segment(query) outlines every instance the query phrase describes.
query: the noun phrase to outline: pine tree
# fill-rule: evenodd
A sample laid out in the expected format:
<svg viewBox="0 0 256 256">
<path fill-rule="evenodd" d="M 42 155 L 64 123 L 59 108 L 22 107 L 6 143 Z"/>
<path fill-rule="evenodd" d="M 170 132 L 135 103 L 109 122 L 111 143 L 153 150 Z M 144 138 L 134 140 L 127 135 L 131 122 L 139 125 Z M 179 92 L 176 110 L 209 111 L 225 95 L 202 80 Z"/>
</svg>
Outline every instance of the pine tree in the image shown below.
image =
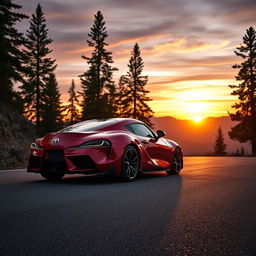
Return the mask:
<svg viewBox="0 0 256 256">
<path fill-rule="evenodd" d="M 72 82 L 71 86 L 68 91 L 70 96 L 68 101 L 69 103 L 64 109 L 66 112 L 66 119 L 67 119 L 69 124 L 73 124 L 79 121 L 80 118 L 79 111 L 78 107 L 79 103 L 78 97 L 75 90 L 75 84 L 73 79 L 72 78 Z"/>
<path fill-rule="evenodd" d="M 41 105 L 41 119 L 42 117 L 39 134 L 44 135 L 49 132 L 57 131 L 63 127 L 62 114 L 63 109 L 62 109 L 61 105 L 60 94 L 57 81 L 55 76 L 52 72 L 46 80 L 46 85 L 43 89 L 42 94 L 43 101 L 44 103 L 42 107 Z"/>
<path fill-rule="evenodd" d="M 52 41 L 52 39 L 48 38 L 48 30 L 46 26 L 46 22 L 42 8 L 40 4 L 38 4 L 35 12 L 32 16 L 29 29 L 27 30 L 26 39 L 26 46 L 24 60 L 24 64 L 27 70 L 25 80 L 21 87 L 24 103 L 24 114 L 28 119 L 36 122 L 37 131 L 41 131 L 40 124 L 42 117 L 41 111 L 43 104 L 43 98 L 42 93 L 46 85 L 46 81 L 49 76 L 56 68 L 55 61 L 48 56 L 53 51 L 48 48 L 48 46 Z"/>
<path fill-rule="evenodd" d="M 153 126 L 149 119 L 153 116 L 153 112 L 148 105 L 147 102 L 151 100 L 147 95 L 150 91 L 144 90 L 148 80 L 148 76 L 142 76 L 142 73 L 144 65 L 143 61 L 140 55 L 140 49 L 137 43 L 136 43 L 131 53 L 131 57 L 128 66 L 129 70 L 125 76 L 123 76 L 124 84 L 126 84 L 128 92 L 126 97 L 129 101 L 126 111 L 125 116 L 132 118 L 141 120 L 150 126 Z"/>
<path fill-rule="evenodd" d="M 214 154 L 218 156 L 222 156 L 227 154 L 226 149 L 227 146 L 226 145 L 224 142 L 224 138 L 221 127 L 219 127 L 217 132 L 214 148 Z"/>
<path fill-rule="evenodd" d="M 111 117 L 115 116 L 116 108 L 114 103 L 116 91 L 114 82 L 113 81 L 113 72 L 117 70 L 117 68 L 110 66 L 113 62 L 112 57 L 112 52 L 105 49 L 109 45 L 105 42 L 108 36 L 106 29 L 104 18 L 101 12 L 99 10 L 95 16 L 95 20 L 88 35 L 90 39 L 87 42 L 89 47 L 93 48 L 92 54 L 90 58 L 83 56 L 81 57 L 86 60 L 89 66 L 87 71 L 80 75 L 83 90 L 81 94 L 83 97 L 81 106 L 82 108 L 82 119 L 100 118 L 104 118 Z"/>
<path fill-rule="evenodd" d="M 16 4 L 11 1 L 13 0 L 1 0 L 0 3 L 0 103 L 9 104 L 14 105 L 17 101 L 20 101 L 19 96 L 13 89 L 13 82 L 22 81 L 22 63 L 21 59 L 22 55 L 21 47 L 24 43 L 24 39 L 23 34 L 19 32 L 15 27 L 16 23 L 27 17 L 27 16 L 21 13 L 16 12 L 16 10 L 21 8 L 21 5 Z"/>
<path fill-rule="evenodd" d="M 232 68 L 239 69 L 238 75 L 236 76 L 236 80 L 239 81 L 239 85 L 230 85 L 230 88 L 234 89 L 231 95 L 239 96 L 238 97 L 239 102 L 234 104 L 232 107 L 237 111 L 234 113 L 229 113 L 232 121 L 237 121 L 239 122 L 236 126 L 232 127 L 229 133 L 230 138 L 234 140 L 238 140 L 240 142 L 245 142 L 250 141 L 252 148 L 252 154 L 256 156 L 256 32 L 254 28 L 250 27 L 250 28 L 246 30 L 246 33 L 243 38 L 243 44 L 236 48 L 235 54 L 243 59 L 243 63 L 234 65 Z"/>
<path fill-rule="evenodd" d="M 121 76 L 118 83 L 117 90 L 117 95 L 116 99 L 117 105 L 117 116 L 120 117 L 128 117 L 126 111 L 128 108 L 130 100 L 127 96 L 128 95 L 128 91 L 127 87 L 125 83 L 125 77 L 123 76 Z"/>
</svg>

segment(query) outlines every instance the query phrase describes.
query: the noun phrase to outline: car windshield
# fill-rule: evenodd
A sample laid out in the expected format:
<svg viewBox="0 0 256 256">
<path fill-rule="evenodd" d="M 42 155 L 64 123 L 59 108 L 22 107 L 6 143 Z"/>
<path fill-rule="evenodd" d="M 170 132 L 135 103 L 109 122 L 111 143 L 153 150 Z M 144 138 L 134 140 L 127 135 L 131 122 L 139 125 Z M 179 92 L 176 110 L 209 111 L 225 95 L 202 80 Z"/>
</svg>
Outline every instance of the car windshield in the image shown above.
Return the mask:
<svg viewBox="0 0 256 256">
<path fill-rule="evenodd" d="M 100 129 L 118 122 L 118 120 L 114 119 L 106 119 L 108 120 L 102 119 L 103 120 L 97 119 L 93 119 L 95 120 L 91 120 L 80 122 L 78 123 L 67 127 L 61 130 L 60 132 L 81 132 L 94 131 Z"/>
</svg>

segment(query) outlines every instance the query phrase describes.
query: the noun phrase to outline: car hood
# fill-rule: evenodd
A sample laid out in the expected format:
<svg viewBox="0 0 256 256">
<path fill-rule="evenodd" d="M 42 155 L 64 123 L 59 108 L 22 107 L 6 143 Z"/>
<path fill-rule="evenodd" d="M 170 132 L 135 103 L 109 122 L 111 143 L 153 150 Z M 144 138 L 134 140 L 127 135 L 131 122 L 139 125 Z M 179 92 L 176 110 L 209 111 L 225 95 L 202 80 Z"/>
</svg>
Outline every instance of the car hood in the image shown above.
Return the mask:
<svg viewBox="0 0 256 256">
<path fill-rule="evenodd" d="M 98 139 L 99 137 L 99 132 L 95 131 L 91 132 L 85 132 L 81 133 L 69 132 L 61 132 L 49 133 L 45 135 L 42 139 L 37 140 L 38 143 L 44 148 L 50 149 L 53 150 L 63 149 L 69 147 L 74 147 L 79 145 L 84 142 L 91 140 Z"/>
</svg>

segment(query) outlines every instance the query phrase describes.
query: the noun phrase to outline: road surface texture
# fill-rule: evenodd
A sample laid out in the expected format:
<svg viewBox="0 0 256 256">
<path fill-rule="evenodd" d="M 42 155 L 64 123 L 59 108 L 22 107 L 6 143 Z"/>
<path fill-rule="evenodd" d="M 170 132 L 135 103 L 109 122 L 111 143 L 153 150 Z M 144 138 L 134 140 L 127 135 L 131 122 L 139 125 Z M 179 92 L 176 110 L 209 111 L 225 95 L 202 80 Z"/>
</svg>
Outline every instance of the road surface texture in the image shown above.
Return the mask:
<svg viewBox="0 0 256 256">
<path fill-rule="evenodd" d="M 138 256 L 161 255 L 256 255 L 256 158 L 210 157 L 186 157 L 185 162 L 185 168 L 179 176 L 167 176 L 164 172 L 144 175 L 134 182 L 126 183 L 114 178 L 100 177 L 68 176 L 59 182 L 46 182 L 40 175 L 27 173 L 23 170 L 0 170 L 0 255 L 8 256 L 23 255 L 28 256 L 33 255 L 76 255 L 104 255 Z"/>
</svg>

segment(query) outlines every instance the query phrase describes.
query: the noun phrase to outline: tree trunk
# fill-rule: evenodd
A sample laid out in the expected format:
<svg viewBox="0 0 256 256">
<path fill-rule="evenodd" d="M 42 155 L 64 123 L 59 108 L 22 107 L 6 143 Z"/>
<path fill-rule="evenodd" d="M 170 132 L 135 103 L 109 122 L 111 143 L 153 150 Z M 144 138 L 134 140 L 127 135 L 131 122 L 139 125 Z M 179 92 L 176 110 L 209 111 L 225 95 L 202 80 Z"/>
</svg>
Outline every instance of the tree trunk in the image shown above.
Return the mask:
<svg viewBox="0 0 256 256">
<path fill-rule="evenodd" d="M 37 73 L 36 88 L 36 124 L 37 128 L 39 128 L 40 122 L 40 81 L 38 71 Z"/>
<path fill-rule="evenodd" d="M 136 119 L 136 90 L 134 87 L 134 93 L 133 97 L 134 101 L 134 105 L 133 118 Z"/>
<path fill-rule="evenodd" d="M 133 118 L 136 119 L 137 115 L 137 110 L 136 112 L 137 105 L 136 107 L 137 103 L 136 101 L 137 95 L 137 90 L 136 92 L 137 86 L 137 76 L 134 76 L 134 88 L 133 95 L 134 105 Z"/>
<path fill-rule="evenodd" d="M 36 125 L 37 131 L 38 131 L 40 124 L 40 107 L 40 81 L 39 70 L 40 66 L 39 61 L 40 63 L 39 50 L 39 42 L 37 39 L 37 48 L 36 65 Z"/>
</svg>

